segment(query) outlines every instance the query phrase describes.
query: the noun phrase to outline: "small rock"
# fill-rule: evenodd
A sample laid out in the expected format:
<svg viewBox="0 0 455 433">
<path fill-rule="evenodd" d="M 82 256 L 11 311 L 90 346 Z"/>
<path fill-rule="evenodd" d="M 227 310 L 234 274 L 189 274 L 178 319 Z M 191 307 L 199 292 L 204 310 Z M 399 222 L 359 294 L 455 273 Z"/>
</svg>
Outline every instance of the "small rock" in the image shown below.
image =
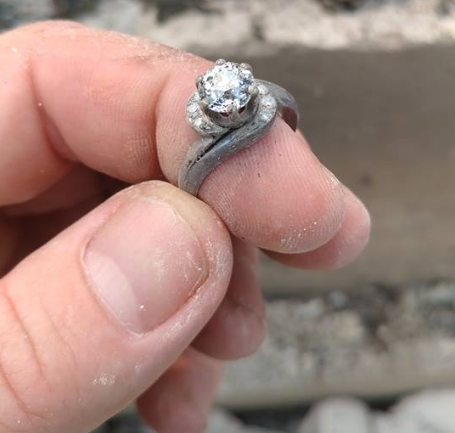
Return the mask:
<svg viewBox="0 0 455 433">
<path fill-rule="evenodd" d="M 325 401 L 315 406 L 305 420 L 298 431 L 298 433 L 373 433 L 372 426 L 373 419 L 367 406 L 359 400 L 344 398 L 333 398 Z"/>
<path fill-rule="evenodd" d="M 404 399 L 386 415 L 377 415 L 376 420 L 376 428 L 375 433 L 451 433 L 455 432 L 455 419 L 454 415 L 455 401 L 455 390 L 439 390 L 423 392 Z"/>
<path fill-rule="evenodd" d="M 451 390 L 439 390 L 423 392 L 404 399 L 386 413 L 372 412 L 362 401 L 348 398 L 335 398 L 329 399 L 315 405 L 298 429 L 298 433 L 455 433 L 455 418 L 453 414 L 455 406 L 455 390 Z"/>
</svg>

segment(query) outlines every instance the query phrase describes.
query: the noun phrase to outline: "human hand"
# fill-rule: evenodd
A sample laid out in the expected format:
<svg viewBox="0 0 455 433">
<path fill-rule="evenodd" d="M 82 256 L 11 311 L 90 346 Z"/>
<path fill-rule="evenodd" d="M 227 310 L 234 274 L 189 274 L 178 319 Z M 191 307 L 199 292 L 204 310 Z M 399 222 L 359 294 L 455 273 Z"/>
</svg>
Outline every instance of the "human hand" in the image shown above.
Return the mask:
<svg viewBox="0 0 455 433">
<path fill-rule="evenodd" d="M 256 280 L 256 247 L 283 264 L 308 269 L 338 268 L 356 258 L 368 240 L 371 219 L 361 202 L 318 162 L 305 141 L 278 119 L 266 138 L 222 164 L 203 183 L 198 200 L 174 187 L 186 151 L 196 136 L 186 122 L 184 108 L 197 76 L 211 65 L 205 60 L 137 38 L 88 29 L 75 23 L 39 23 L 0 36 L 0 99 L 3 103 L 0 118 L 0 290 L 0 432 L 86 433 L 136 399 L 143 418 L 161 433 L 188 433 L 202 430 L 219 378 L 221 360 L 238 358 L 254 352 L 264 337 L 264 305 Z M 106 199 L 123 182 L 135 185 Z"/>
</svg>

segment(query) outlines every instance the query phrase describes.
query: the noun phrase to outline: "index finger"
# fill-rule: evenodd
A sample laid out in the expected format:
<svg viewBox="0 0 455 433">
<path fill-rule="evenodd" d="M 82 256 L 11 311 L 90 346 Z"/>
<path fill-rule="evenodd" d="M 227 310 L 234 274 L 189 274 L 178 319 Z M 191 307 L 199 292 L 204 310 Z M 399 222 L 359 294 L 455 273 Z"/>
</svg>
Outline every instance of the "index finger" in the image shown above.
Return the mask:
<svg viewBox="0 0 455 433">
<path fill-rule="evenodd" d="M 93 30 L 69 23 L 43 23 L 8 33 L 0 38 L 0 63 L 7 72 L 8 80 L 0 83 L 0 96 L 12 122 L 0 124 L 0 139 L 2 143 L 14 143 L 15 147 L 5 145 L 0 148 L 0 204 L 9 204 L 38 194 L 60 179 L 73 159 L 108 175 L 133 183 L 164 175 L 171 183 L 176 183 L 178 171 L 188 148 L 197 137 L 185 120 L 185 102 L 193 90 L 195 78 L 211 65 L 205 60 L 140 39 L 108 32 Z M 278 119 L 269 134 L 258 143 L 222 164 L 203 183 L 199 196 L 215 209 L 235 235 L 261 247 L 279 252 L 298 253 L 312 250 L 324 244 L 336 233 L 342 222 L 346 206 L 341 185 L 320 163 L 303 140 Z"/>
</svg>

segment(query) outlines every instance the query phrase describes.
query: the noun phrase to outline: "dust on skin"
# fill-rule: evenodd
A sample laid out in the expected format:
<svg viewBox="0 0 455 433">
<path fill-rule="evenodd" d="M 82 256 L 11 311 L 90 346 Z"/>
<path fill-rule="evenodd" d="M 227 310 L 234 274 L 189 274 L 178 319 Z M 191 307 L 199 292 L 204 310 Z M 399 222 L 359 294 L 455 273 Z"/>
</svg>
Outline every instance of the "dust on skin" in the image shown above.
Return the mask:
<svg viewBox="0 0 455 433">
<path fill-rule="evenodd" d="M 111 386 L 115 384 L 116 380 L 116 375 L 104 372 L 100 374 L 100 377 L 93 380 L 93 384 L 94 386 L 98 385 L 107 386 Z"/>
</svg>

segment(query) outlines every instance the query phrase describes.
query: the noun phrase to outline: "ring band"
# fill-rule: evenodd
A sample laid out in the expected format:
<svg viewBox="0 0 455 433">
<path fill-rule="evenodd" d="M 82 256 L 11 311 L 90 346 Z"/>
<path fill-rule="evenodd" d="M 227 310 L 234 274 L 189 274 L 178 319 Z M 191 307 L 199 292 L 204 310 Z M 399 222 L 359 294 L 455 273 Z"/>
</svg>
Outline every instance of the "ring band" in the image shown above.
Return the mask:
<svg viewBox="0 0 455 433">
<path fill-rule="evenodd" d="M 197 197 L 200 186 L 208 175 L 219 165 L 240 151 L 249 147 L 265 136 L 272 126 L 277 114 L 295 131 L 297 127 L 299 118 L 297 103 L 292 95 L 280 86 L 264 80 L 254 79 L 250 65 L 230 62 L 220 59 L 215 66 L 196 80 L 197 90 L 190 96 L 187 106 L 187 118 L 189 123 L 201 136 L 189 148 L 179 174 L 179 188 Z"/>
</svg>

